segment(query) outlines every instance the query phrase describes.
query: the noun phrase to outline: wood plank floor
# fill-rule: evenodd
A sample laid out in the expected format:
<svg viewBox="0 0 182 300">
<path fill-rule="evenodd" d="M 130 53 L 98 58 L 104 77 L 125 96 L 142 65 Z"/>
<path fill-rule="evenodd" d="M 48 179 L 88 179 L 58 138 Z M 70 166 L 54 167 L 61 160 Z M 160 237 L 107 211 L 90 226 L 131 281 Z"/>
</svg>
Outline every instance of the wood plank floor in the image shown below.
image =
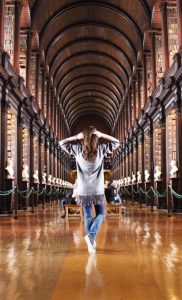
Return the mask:
<svg viewBox="0 0 182 300">
<path fill-rule="evenodd" d="M 156 211 L 151 215 L 149 208 L 139 209 L 137 205 L 133 207 L 128 206 L 126 215 L 122 216 L 121 220 L 111 218 L 106 220 L 102 226 L 97 239 L 97 255 L 89 255 L 83 238 L 84 234 L 83 223 L 79 220 L 71 220 L 68 225 L 60 216 L 59 208 L 55 205 L 51 207 L 47 206 L 45 210 L 37 209 L 34 214 L 27 212 L 22 212 L 17 221 L 10 217 L 0 217 L 0 300 L 7 300 L 87 300 L 94 299 L 105 300 L 182 300 L 182 216 L 178 215 L 168 218 L 166 214 Z"/>
</svg>

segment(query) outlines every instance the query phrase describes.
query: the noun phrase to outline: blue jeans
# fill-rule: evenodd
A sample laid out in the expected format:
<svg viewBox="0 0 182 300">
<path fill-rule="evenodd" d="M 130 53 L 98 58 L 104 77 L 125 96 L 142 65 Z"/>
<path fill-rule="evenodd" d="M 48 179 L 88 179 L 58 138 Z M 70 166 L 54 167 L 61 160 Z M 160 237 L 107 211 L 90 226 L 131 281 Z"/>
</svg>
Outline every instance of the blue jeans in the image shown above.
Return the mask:
<svg viewBox="0 0 182 300">
<path fill-rule="evenodd" d="M 104 219 L 105 212 L 104 209 L 104 205 L 96 204 L 98 205 L 94 205 L 96 214 L 96 216 L 94 219 L 92 216 L 92 207 L 91 205 L 83 206 L 84 216 L 84 220 L 85 230 L 86 234 L 88 234 L 93 238 L 95 239 L 95 235 L 96 236 L 101 225 Z"/>
<path fill-rule="evenodd" d="M 121 203 L 121 199 L 119 195 L 115 196 L 114 197 L 114 202 L 117 203 Z"/>
</svg>

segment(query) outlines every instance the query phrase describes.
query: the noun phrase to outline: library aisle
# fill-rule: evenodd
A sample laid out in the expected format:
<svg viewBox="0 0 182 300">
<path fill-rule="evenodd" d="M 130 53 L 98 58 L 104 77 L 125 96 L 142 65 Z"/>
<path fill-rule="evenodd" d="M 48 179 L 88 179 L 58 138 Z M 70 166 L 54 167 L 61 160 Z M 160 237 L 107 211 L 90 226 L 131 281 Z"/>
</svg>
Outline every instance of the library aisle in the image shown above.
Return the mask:
<svg viewBox="0 0 182 300">
<path fill-rule="evenodd" d="M 83 238 L 84 234 L 83 222 L 78 219 L 71 219 L 68 223 L 61 219 L 59 208 L 55 206 L 46 206 L 45 210 L 37 207 L 34 214 L 27 212 L 21 212 L 18 221 L 9 216 L 0 218 L 0 290 L 1 300 L 65 300 L 78 299 L 87 300 L 91 299 L 102 300 L 108 299 L 123 300 L 180 300 L 182 293 L 182 237 L 181 233 L 182 229 L 181 216 L 177 215 L 168 218 L 165 212 L 154 211 L 153 215 L 148 208 L 139 209 L 138 205 L 127 207 L 127 212 L 120 220 L 116 217 L 107 218 L 103 224 L 97 239 L 97 255 L 89 255 Z"/>
</svg>

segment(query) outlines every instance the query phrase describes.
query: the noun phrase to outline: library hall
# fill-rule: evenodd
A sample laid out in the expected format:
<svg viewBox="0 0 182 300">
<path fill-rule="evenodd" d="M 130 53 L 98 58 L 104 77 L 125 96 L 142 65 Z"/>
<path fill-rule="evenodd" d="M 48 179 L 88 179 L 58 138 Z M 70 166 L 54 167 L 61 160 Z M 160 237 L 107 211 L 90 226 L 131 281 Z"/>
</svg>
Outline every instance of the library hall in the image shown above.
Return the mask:
<svg viewBox="0 0 182 300">
<path fill-rule="evenodd" d="M 9 0 L 0 0 L 0 300 L 182 300 L 182 0 Z"/>
</svg>

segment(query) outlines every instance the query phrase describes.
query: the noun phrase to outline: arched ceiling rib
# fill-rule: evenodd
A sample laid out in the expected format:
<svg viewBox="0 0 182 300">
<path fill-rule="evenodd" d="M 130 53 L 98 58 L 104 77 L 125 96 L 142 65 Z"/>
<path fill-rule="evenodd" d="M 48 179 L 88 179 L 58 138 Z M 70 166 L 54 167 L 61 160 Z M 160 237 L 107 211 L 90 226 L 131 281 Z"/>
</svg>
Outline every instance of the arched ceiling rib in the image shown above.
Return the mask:
<svg viewBox="0 0 182 300">
<path fill-rule="evenodd" d="M 104 78 L 104 77 L 108 79 L 113 84 L 116 94 L 120 95 L 119 96 L 119 99 L 121 99 L 123 94 L 124 94 L 124 85 L 123 83 L 118 76 L 113 70 L 101 65 L 92 64 L 88 65 L 89 64 L 85 64 L 80 66 L 80 65 L 73 68 L 63 77 L 61 78 L 58 84 L 58 92 L 59 94 L 63 93 L 63 95 L 66 90 L 68 90 L 70 85 L 74 84 L 74 83 L 80 76 L 84 76 L 85 80 L 91 74 L 89 73 L 97 74 L 97 77 Z M 84 83 L 84 81 L 81 82 Z"/>
<path fill-rule="evenodd" d="M 151 13 L 153 6 L 154 0 L 130 0 L 126 1 L 122 0 L 89 1 L 57 0 L 30 0 L 31 14 L 33 29 L 38 31 L 41 53 L 41 57 L 44 57 L 47 68 L 55 89 L 59 98 L 64 112 L 71 130 L 72 131 L 75 124 L 79 123 L 79 118 L 84 118 L 87 114 L 95 116 L 100 119 L 112 129 L 120 107 L 122 103 L 129 84 L 130 79 L 133 75 L 133 69 L 137 63 L 137 55 L 139 51 L 142 52 L 144 31 L 150 27 L 151 19 Z"/>
</svg>

